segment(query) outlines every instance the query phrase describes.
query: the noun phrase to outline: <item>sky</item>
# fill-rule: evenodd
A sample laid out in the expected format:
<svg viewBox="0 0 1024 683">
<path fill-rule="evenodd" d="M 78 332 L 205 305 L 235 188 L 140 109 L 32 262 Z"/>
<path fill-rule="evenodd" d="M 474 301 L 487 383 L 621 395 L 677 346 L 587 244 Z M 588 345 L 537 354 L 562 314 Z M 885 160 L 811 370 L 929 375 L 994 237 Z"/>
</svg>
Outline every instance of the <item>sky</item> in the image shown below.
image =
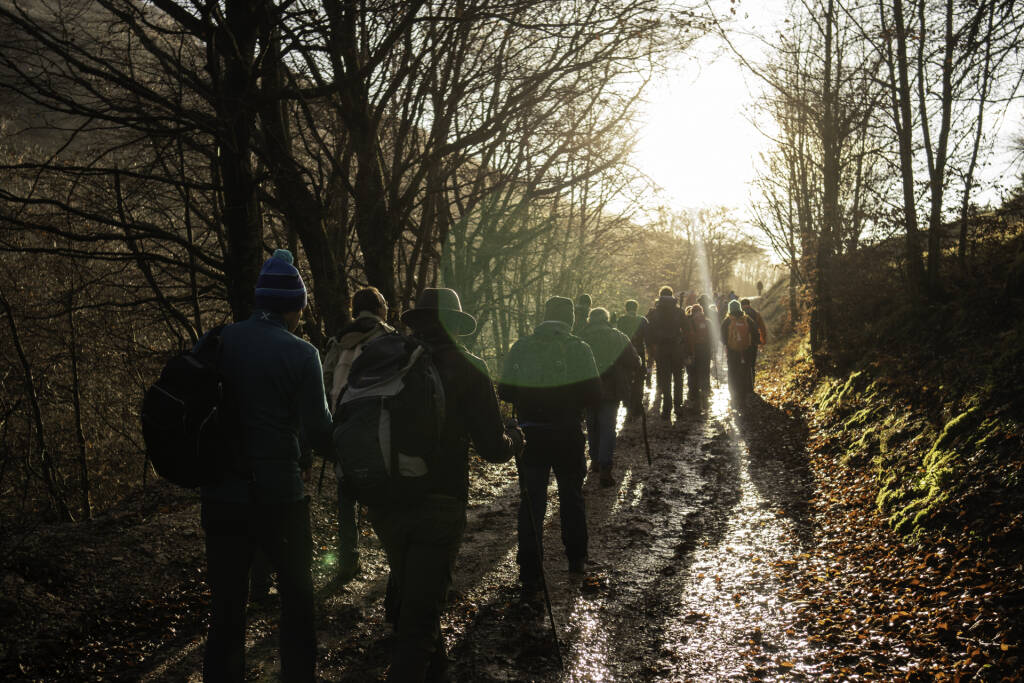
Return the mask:
<svg viewBox="0 0 1024 683">
<path fill-rule="evenodd" d="M 664 190 L 664 205 L 679 210 L 721 205 L 737 208 L 741 215 L 747 215 L 752 191 L 751 186 L 759 154 L 768 149 L 770 140 L 752 122 L 756 114 L 753 107 L 763 88 L 759 80 L 740 65 L 721 39 L 710 35 L 676 59 L 672 69 L 650 86 L 634 159 L 637 166 Z M 1020 133 L 1024 119 L 1024 102 L 1016 101 L 1005 118 L 990 117 L 990 131 L 997 139 L 991 163 L 977 171 L 983 184 L 975 199 L 983 203 L 998 203 L 1006 188 L 1016 185 L 1019 169 L 1009 148 L 1011 138 Z M 770 48 L 751 34 L 774 35 L 785 16 L 786 0 L 737 0 L 738 11 L 731 23 L 729 35 L 734 46 L 753 63 L 763 62 Z M 731 0 L 709 0 L 709 5 L 719 17 L 730 16 Z"/>
<path fill-rule="evenodd" d="M 742 68 L 719 38 L 707 37 L 677 59 L 668 73 L 650 85 L 635 157 L 638 167 L 664 189 L 666 204 L 676 209 L 723 205 L 743 209 L 749 202 L 750 187 L 758 155 L 768 147 L 768 139 L 754 126 L 752 106 L 761 92 L 760 81 Z M 734 33 L 730 34 L 734 44 L 748 59 L 760 62 L 765 52 L 764 44 L 746 34 L 754 26 L 768 33 L 783 14 L 785 0 L 763 0 L 759 3 L 741 2 Z M 710 5 L 721 17 L 728 14 L 729 2 L 715 1 Z"/>
</svg>

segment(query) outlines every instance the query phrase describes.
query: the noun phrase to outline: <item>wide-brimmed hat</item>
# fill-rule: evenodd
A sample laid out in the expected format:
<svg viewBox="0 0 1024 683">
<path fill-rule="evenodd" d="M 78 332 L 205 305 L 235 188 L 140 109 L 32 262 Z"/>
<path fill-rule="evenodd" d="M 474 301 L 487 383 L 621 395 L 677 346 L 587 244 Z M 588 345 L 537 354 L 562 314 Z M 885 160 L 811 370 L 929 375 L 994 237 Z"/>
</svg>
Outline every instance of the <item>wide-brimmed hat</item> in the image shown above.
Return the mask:
<svg viewBox="0 0 1024 683">
<path fill-rule="evenodd" d="M 414 307 L 401 315 L 402 322 L 412 327 L 417 327 L 437 322 L 452 335 L 461 336 L 472 334 L 476 328 L 476 321 L 472 316 L 464 312 L 457 292 L 449 288 L 426 288 L 419 296 Z"/>
</svg>

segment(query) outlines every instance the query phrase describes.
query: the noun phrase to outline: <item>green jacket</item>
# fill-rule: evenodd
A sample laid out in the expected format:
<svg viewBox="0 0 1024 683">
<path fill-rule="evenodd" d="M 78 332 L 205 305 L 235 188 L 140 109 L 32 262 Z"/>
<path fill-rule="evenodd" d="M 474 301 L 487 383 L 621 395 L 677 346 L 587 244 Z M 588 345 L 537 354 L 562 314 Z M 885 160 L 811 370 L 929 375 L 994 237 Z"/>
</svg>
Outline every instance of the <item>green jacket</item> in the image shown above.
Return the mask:
<svg viewBox="0 0 1024 683">
<path fill-rule="evenodd" d="M 628 400 L 630 395 L 630 387 L 639 375 L 642 363 L 628 336 L 605 322 L 588 324 L 579 335 L 591 348 L 602 383 L 602 400 Z"/>
</svg>

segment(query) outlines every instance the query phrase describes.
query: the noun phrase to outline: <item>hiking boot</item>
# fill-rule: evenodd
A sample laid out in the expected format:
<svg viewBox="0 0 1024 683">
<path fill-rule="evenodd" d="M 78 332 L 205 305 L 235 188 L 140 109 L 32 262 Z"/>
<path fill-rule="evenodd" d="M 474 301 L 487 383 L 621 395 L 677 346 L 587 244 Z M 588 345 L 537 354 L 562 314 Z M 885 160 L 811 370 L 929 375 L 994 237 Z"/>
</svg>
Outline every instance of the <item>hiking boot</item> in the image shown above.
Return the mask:
<svg viewBox="0 0 1024 683">
<path fill-rule="evenodd" d="M 609 487 L 614 486 L 616 482 L 612 475 L 610 466 L 605 468 L 601 468 L 600 473 L 600 477 L 599 482 L 601 487 Z"/>
<path fill-rule="evenodd" d="M 584 576 L 586 572 L 585 568 L 586 564 L 586 558 L 569 559 L 569 566 L 568 570 L 570 575 L 575 576 Z"/>
</svg>

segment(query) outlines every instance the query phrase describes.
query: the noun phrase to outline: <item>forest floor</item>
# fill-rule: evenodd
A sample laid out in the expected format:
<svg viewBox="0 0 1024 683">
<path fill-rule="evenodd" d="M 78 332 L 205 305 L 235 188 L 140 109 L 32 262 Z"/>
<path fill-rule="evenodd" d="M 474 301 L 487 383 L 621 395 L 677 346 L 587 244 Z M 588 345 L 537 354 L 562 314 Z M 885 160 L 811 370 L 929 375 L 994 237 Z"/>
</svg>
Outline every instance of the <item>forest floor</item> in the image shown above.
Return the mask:
<svg viewBox="0 0 1024 683">
<path fill-rule="evenodd" d="M 615 456 L 618 486 L 601 489 L 593 475 L 585 483 L 591 559 L 585 579 L 570 578 L 561 545 L 556 493 L 552 484 L 544 533 L 546 572 L 559 649 L 545 609 L 519 602 L 515 559 L 518 488 L 513 464 L 492 466 L 474 462 L 468 524 L 443 625 L 454 681 L 652 680 L 1015 680 L 1019 680 L 1020 630 L 1014 630 L 1024 602 L 1018 568 L 1000 566 L 999 559 L 961 556 L 955 543 L 925 547 L 907 546 L 874 514 L 872 483 L 815 455 L 816 427 L 796 398 L 783 393 L 782 366 L 768 361 L 758 380 L 761 396 L 741 412 L 730 409 L 725 385 L 717 386 L 708 410 L 665 421 L 650 410 L 647 421 L 652 464 L 648 466 L 640 420 L 622 424 Z M 198 505 L 191 496 L 159 482 L 111 515 L 75 526 L 43 527 L 9 540 L 0 561 L 0 678 L 27 680 L 200 680 L 207 598 Z M 329 471 L 321 494 L 313 500 L 319 672 L 324 681 L 378 680 L 388 664 L 388 631 L 383 618 L 386 566 L 379 545 L 364 522 L 361 575 L 342 589 L 331 583 L 334 539 L 334 480 Z M 277 602 L 274 594 L 267 603 L 251 607 L 247 660 L 249 680 L 277 680 Z"/>
</svg>

